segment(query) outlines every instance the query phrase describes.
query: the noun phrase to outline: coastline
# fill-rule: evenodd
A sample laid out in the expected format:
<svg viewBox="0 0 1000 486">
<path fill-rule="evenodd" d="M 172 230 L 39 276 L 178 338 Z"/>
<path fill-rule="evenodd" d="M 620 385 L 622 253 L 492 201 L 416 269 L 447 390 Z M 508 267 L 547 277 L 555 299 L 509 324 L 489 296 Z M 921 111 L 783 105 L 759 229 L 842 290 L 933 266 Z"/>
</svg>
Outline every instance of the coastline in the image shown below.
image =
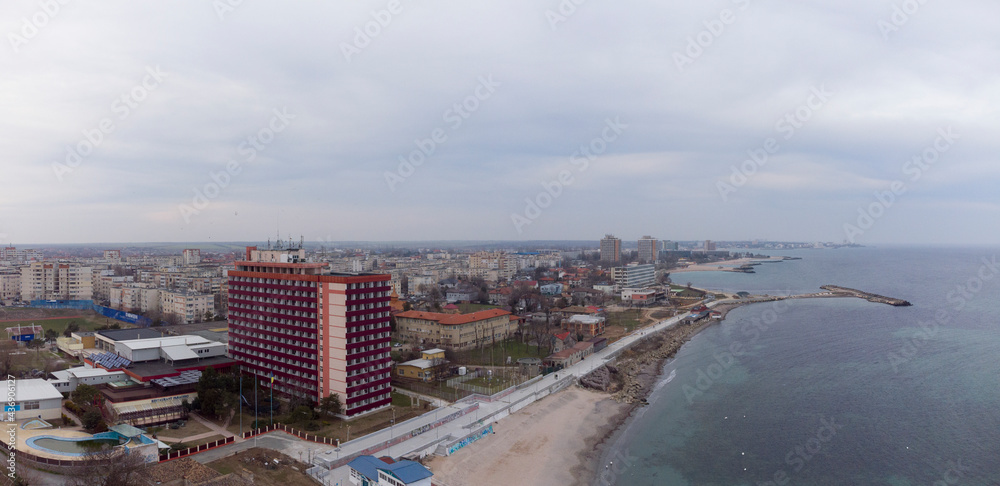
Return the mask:
<svg viewBox="0 0 1000 486">
<path fill-rule="evenodd" d="M 723 318 L 675 326 L 649 335 L 618 356 L 610 367 L 617 369 L 620 380 L 609 382 L 613 389 L 599 390 L 582 384 L 593 372 L 574 386 L 536 402 L 494 424 L 495 435 L 446 457 L 433 457 L 428 464 L 442 483 L 450 486 L 520 484 L 608 484 L 598 482 L 606 470 L 602 464 L 634 417 L 644 412 L 646 399 L 663 379 L 662 372 L 664 365 L 686 343 L 697 334 L 718 322 L 723 322 L 727 313 L 733 309 L 756 302 L 749 301 L 720 304 L 713 309 L 721 312 Z M 603 365 L 594 371 L 608 368 Z"/>
<path fill-rule="evenodd" d="M 607 460 L 614 452 L 615 447 L 635 418 L 645 410 L 646 400 L 655 389 L 657 384 L 664 378 L 662 372 L 665 366 L 674 356 L 681 346 L 706 329 L 715 324 L 724 322 L 728 312 L 734 309 L 759 302 L 735 302 L 720 305 L 713 308 L 722 314 L 722 319 L 715 319 L 700 323 L 683 336 L 682 342 L 666 356 L 644 363 L 637 373 L 639 388 L 636 396 L 640 399 L 628 404 L 627 411 L 613 418 L 613 426 L 596 439 L 585 443 L 584 448 L 577 453 L 582 463 L 589 466 L 581 470 L 579 475 L 574 475 L 577 484 L 611 485 L 605 476 L 607 469 L 602 470 L 599 465 L 611 462 Z M 672 328 L 659 332 L 664 336 L 678 328 Z M 609 395 L 609 400 L 613 400 L 613 395 Z M 618 472 L 617 468 L 611 472 Z"/>
</svg>

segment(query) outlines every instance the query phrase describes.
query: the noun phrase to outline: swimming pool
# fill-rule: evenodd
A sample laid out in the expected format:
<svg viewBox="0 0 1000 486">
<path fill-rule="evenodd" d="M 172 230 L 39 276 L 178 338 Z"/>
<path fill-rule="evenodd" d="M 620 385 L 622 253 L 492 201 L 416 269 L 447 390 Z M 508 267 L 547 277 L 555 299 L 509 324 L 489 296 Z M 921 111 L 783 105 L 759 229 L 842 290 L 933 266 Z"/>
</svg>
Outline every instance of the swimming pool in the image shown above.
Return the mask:
<svg viewBox="0 0 1000 486">
<path fill-rule="evenodd" d="M 90 450 L 86 447 L 92 444 L 106 444 L 113 447 L 119 445 L 119 441 L 116 437 L 100 436 L 103 434 L 98 434 L 92 437 L 72 438 L 46 435 L 29 438 L 26 442 L 28 446 L 48 453 L 69 456 L 85 456 Z"/>
</svg>

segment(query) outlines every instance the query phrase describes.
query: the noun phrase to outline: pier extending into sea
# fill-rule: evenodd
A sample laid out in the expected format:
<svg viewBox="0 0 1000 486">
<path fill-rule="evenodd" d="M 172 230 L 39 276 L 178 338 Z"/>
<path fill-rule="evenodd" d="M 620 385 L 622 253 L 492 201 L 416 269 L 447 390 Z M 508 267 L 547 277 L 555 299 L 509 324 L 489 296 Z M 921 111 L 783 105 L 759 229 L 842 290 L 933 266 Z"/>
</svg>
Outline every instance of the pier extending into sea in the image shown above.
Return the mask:
<svg viewBox="0 0 1000 486">
<path fill-rule="evenodd" d="M 861 298 L 876 303 L 880 303 L 898 307 L 912 306 L 912 304 L 905 300 L 883 296 L 854 289 L 831 285 L 825 285 L 820 287 L 836 295 L 840 295 Z"/>
</svg>

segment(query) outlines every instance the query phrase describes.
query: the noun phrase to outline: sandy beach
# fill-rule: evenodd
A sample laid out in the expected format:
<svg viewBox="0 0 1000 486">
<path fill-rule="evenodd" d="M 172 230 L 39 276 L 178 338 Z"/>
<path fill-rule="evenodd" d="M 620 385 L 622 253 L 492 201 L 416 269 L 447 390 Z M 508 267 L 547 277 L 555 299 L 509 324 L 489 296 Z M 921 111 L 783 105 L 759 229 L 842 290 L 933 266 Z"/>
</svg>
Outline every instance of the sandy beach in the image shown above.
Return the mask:
<svg viewBox="0 0 1000 486">
<path fill-rule="evenodd" d="M 610 400 L 608 394 L 591 391 L 574 386 L 531 405 L 497 423 L 494 427 L 496 434 L 461 450 L 448 457 L 435 457 L 427 464 L 435 474 L 434 480 L 448 486 L 500 486 L 512 484 L 536 485 L 547 484 L 584 484 L 595 475 L 599 442 L 607 436 L 625 419 L 631 406 Z"/>
<path fill-rule="evenodd" d="M 434 473 L 435 482 L 447 486 L 526 484 L 591 484 L 597 477 L 599 464 L 608 443 L 640 403 L 619 403 L 608 393 L 572 386 L 495 423 L 495 435 L 475 443 L 448 457 L 434 457 L 426 464 Z M 617 362 L 616 366 L 631 377 L 636 386 L 630 393 L 645 398 L 660 378 L 660 372 L 664 362 L 692 337 L 721 320 L 707 320 L 697 325 L 679 327 L 660 333 L 659 337 L 638 345 Z M 715 307 L 725 316 L 731 310 L 751 302 L 736 302 Z"/>
<path fill-rule="evenodd" d="M 673 268 L 669 270 L 670 274 L 701 271 L 731 271 L 737 267 L 755 262 L 767 261 L 767 258 L 741 258 L 739 259 L 722 261 L 705 264 L 695 264 L 682 268 Z M 781 261 L 781 258 L 775 257 L 770 260 Z"/>
</svg>

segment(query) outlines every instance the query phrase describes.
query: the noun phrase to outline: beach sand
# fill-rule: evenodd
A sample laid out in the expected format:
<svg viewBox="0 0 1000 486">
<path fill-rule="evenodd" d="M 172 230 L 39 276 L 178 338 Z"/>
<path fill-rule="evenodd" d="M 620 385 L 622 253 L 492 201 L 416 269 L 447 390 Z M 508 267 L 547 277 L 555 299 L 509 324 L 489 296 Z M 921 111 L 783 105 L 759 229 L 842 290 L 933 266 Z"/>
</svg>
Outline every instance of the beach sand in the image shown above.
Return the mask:
<svg viewBox="0 0 1000 486">
<path fill-rule="evenodd" d="M 684 268 L 673 268 L 668 271 L 672 274 L 689 272 L 710 271 L 731 271 L 736 267 L 755 262 L 768 260 L 765 258 L 739 258 L 741 259 L 728 260 L 704 264 L 696 264 L 690 265 Z M 780 258 L 774 258 L 774 260 L 780 260 Z"/>
<path fill-rule="evenodd" d="M 499 485 L 584 484 L 595 476 L 600 442 L 607 436 L 626 418 L 631 406 L 610 400 L 607 394 L 591 391 L 574 386 L 531 405 L 495 424 L 496 434 L 460 450 L 448 457 L 435 457 L 427 465 L 434 473 L 434 481 L 450 486 Z"/>
</svg>

